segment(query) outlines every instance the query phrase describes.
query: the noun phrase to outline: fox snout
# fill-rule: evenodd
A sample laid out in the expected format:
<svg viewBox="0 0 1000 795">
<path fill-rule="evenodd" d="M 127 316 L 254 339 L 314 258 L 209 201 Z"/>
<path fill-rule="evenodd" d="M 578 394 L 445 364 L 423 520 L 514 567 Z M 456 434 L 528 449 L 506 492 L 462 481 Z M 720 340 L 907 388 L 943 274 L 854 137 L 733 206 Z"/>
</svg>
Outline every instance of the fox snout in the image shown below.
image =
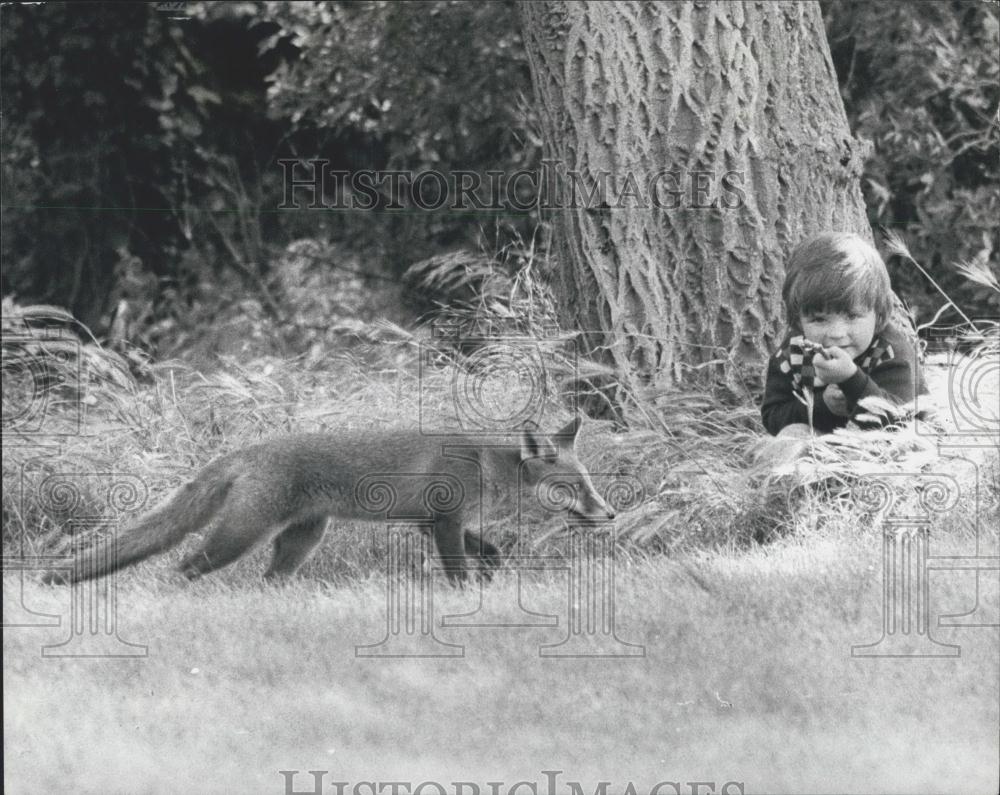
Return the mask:
<svg viewBox="0 0 1000 795">
<path fill-rule="evenodd" d="M 582 495 L 580 495 L 568 509 L 569 514 L 576 518 L 588 521 L 609 521 L 615 519 L 615 512 L 591 485 L 587 484 Z"/>
<path fill-rule="evenodd" d="M 615 517 L 615 512 L 601 499 L 601 505 L 593 507 L 587 510 L 581 510 L 574 507 L 569 509 L 569 513 L 576 518 L 589 521 L 612 521 Z"/>
</svg>

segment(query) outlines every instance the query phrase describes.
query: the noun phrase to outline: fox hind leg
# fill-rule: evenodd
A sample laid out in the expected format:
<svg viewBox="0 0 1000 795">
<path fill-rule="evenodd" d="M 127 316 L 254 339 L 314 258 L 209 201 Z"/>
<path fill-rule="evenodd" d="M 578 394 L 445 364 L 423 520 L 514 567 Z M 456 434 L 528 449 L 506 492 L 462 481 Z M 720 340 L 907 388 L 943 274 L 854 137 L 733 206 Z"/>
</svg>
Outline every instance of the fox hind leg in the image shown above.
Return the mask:
<svg viewBox="0 0 1000 795">
<path fill-rule="evenodd" d="M 291 525 L 285 529 L 274 539 L 272 561 L 264 577 L 269 580 L 293 576 L 324 538 L 328 519 L 324 517 L 312 518 Z"/>
<path fill-rule="evenodd" d="M 189 579 L 194 579 L 230 564 L 251 550 L 259 543 L 271 537 L 278 525 L 275 521 L 262 517 L 259 505 L 252 499 L 231 498 L 220 514 L 214 527 L 208 531 L 208 536 L 201 545 L 182 560 L 178 568 Z"/>
<path fill-rule="evenodd" d="M 487 582 L 491 580 L 495 569 L 499 568 L 501 564 L 501 554 L 497 547 L 477 534 L 467 531 L 464 536 L 464 544 L 466 553 L 479 561 L 480 567 L 480 576 Z"/>
<path fill-rule="evenodd" d="M 254 540 L 243 536 L 216 531 L 200 546 L 184 558 L 179 565 L 180 571 L 189 579 L 193 580 L 224 567 L 234 562 L 256 545 Z"/>
<path fill-rule="evenodd" d="M 220 539 L 219 534 L 215 534 L 199 547 L 184 558 L 179 565 L 180 570 L 188 579 L 193 580 L 219 569 L 235 561 L 249 550 L 254 544 L 233 543 L 233 539 L 225 538 Z"/>
<path fill-rule="evenodd" d="M 433 531 L 436 546 L 449 583 L 453 585 L 461 585 L 467 577 L 467 570 L 466 549 L 461 519 L 453 515 L 439 515 L 434 518 Z"/>
</svg>

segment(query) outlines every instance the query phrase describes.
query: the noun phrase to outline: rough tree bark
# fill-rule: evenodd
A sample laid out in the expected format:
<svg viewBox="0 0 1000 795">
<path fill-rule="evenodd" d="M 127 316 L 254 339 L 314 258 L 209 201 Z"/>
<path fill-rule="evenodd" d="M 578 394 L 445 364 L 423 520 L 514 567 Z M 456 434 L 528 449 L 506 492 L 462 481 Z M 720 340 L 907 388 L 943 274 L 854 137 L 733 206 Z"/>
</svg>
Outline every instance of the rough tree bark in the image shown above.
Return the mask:
<svg viewBox="0 0 1000 795">
<path fill-rule="evenodd" d="M 742 366 L 724 368 L 730 383 L 747 375 L 759 376 L 783 328 L 780 294 L 785 256 L 802 237 L 823 230 L 850 230 L 872 238 L 858 182 L 867 146 L 851 137 L 817 3 L 759 2 L 598 3 L 550 0 L 521 4 L 522 22 L 554 190 L 542 203 L 565 203 L 574 194 L 583 206 L 553 212 L 562 318 L 568 326 L 589 331 L 584 346 L 599 351 L 632 386 L 674 387 L 693 366 L 715 361 Z M 580 201 L 605 172 L 610 176 L 601 201 Z M 648 183 L 663 171 L 656 186 L 661 207 L 649 206 Z"/>
</svg>

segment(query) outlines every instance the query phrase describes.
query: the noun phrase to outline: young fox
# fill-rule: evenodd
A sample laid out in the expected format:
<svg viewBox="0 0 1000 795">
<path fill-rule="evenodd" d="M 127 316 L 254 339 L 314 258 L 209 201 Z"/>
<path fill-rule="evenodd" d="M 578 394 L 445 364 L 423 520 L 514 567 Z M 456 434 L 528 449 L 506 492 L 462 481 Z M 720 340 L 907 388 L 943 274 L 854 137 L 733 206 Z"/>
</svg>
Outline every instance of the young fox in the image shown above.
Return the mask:
<svg viewBox="0 0 1000 795">
<path fill-rule="evenodd" d="M 170 499 L 119 536 L 116 559 L 91 548 L 77 554 L 71 574 L 51 571 L 43 579 L 50 584 L 96 578 L 176 546 L 187 534 L 208 527 L 205 541 L 179 564 L 182 572 L 192 579 L 231 563 L 258 545 L 273 540 L 273 558 L 265 577 L 272 578 L 293 575 L 322 541 L 328 517 L 374 521 L 396 518 L 424 523 L 432 534 L 450 583 L 457 584 L 466 579 L 467 553 L 476 555 L 487 570 L 500 564 L 499 550 L 465 528 L 491 494 L 515 496 L 519 487 L 534 487 L 547 480 L 562 509 L 587 520 L 611 520 L 615 514 L 596 491 L 574 448 L 580 424 L 579 416 L 553 436 L 523 429 L 518 440 L 425 435 L 417 431 L 296 434 L 277 438 L 225 455 L 205 467 Z"/>
</svg>

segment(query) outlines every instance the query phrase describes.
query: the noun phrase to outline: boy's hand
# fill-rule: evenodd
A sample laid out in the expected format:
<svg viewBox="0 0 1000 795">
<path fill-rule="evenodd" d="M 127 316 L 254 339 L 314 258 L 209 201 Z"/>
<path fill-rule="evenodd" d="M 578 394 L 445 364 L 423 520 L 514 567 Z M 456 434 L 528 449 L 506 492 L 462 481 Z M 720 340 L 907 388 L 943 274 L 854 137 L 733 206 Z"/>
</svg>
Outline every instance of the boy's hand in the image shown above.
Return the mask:
<svg viewBox="0 0 1000 795">
<path fill-rule="evenodd" d="M 843 417 L 848 417 L 851 413 L 848 407 L 846 397 L 838 385 L 833 384 L 826 387 L 823 393 L 823 401 L 829 409 L 832 414 Z"/>
<path fill-rule="evenodd" d="M 838 384 L 852 377 L 857 370 L 857 366 L 853 361 L 848 353 L 841 348 L 834 346 L 822 349 L 815 354 L 813 360 L 813 366 L 816 374 L 825 384 Z"/>
</svg>

